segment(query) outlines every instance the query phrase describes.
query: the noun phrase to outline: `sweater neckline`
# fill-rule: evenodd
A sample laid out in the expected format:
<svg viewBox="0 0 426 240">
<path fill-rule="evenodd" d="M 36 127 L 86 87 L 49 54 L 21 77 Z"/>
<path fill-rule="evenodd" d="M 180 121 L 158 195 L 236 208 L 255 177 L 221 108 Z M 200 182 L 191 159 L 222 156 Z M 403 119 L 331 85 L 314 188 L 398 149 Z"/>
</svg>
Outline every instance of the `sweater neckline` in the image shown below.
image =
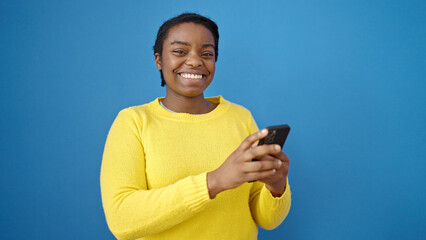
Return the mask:
<svg viewBox="0 0 426 240">
<path fill-rule="evenodd" d="M 227 111 L 230 105 L 230 102 L 226 100 L 221 96 L 220 96 L 205 98 L 209 101 L 218 104 L 215 109 L 214 109 L 208 113 L 203 114 L 199 114 L 181 113 L 171 112 L 162 107 L 160 103 L 165 97 L 161 97 L 156 99 L 149 104 L 153 112 L 154 113 L 162 117 L 175 120 L 182 121 L 195 121 L 193 122 L 209 120 L 217 117 L 221 115 Z"/>
</svg>

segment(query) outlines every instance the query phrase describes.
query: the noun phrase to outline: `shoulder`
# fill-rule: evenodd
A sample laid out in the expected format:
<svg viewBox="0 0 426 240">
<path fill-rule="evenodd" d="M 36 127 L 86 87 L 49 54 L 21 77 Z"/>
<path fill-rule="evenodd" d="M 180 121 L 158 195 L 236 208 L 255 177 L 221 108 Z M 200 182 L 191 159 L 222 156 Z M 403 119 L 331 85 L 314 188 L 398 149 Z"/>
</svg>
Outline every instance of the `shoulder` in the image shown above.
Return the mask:
<svg viewBox="0 0 426 240">
<path fill-rule="evenodd" d="M 137 116 L 141 117 L 145 115 L 149 115 L 158 104 L 155 104 L 158 102 L 158 98 L 153 101 L 145 104 L 132 106 L 122 109 L 119 113 L 119 115 L 128 115 Z"/>
<path fill-rule="evenodd" d="M 239 104 L 229 101 L 225 99 L 221 96 L 218 97 L 221 99 L 221 103 L 228 104 L 229 106 L 229 110 L 233 113 L 240 115 L 238 116 L 246 117 L 250 117 L 252 116 L 250 111 L 245 107 Z"/>
<path fill-rule="evenodd" d="M 254 132 L 258 131 L 258 128 L 256 123 L 250 111 L 245 107 L 239 104 L 235 103 L 233 103 L 224 99 L 223 99 L 229 106 L 229 118 L 233 121 L 239 121 L 245 125 L 247 131 L 247 135 L 253 134 Z"/>
<path fill-rule="evenodd" d="M 132 106 L 120 110 L 116 118 L 116 120 L 121 120 L 135 122 L 133 123 L 141 122 L 147 119 L 151 114 L 153 110 L 155 103 L 157 99 L 153 101 L 152 102 L 140 105 Z"/>
</svg>

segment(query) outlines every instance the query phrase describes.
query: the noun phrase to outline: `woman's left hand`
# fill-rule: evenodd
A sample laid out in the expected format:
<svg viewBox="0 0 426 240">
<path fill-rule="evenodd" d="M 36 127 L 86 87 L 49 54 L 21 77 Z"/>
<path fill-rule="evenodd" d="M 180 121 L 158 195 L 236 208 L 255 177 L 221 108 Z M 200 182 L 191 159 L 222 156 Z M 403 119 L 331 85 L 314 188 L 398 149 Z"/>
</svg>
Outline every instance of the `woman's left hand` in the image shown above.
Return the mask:
<svg viewBox="0 0 426 240">
<path fill-rule="evenodd" d="M 278 153 L 273 155 L 267 155 L 260 158 L 256 160 L 261 161 L 273 161 L 280 160 L 282 163 L 280 167 L 276 168 L 276 170 L 275 174 L 271 176 L 266 178 L 261 179 L 257 180 L 266 184 L 265 185 L 270 192 L 271 192 L 274 197 L 280 197 L 284 192 L 286 188 L 286 181 L 289 169 L 289 159 L 287 155 L 283 152 L 282 151 Z"/>
</svg>

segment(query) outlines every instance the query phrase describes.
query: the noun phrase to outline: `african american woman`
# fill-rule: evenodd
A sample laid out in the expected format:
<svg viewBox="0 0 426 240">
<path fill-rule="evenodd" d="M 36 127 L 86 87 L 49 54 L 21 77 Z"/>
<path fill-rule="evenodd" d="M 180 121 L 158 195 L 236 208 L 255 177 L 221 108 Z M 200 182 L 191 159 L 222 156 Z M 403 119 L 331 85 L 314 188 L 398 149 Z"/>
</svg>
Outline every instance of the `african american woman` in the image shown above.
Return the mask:
<svg viewBox="0 0 426 240">
<path fill-rule="evenodd" d="M 229 102 L 221 96 L 205 98 L 203 93 L 213 80 L 218 53 L 219 34 L 217 25 L 211 19 L 192 13 L 185 13 L 167 21 L 159 28 L 154 48 L 155 63 L 160 72 L 162 84 L 166 89 L 166 95 L 146 104 L 127 108 L 120 112 L 113 123 L 106 140 L 101 169 L 101 188 L 103 205 L 108 226 L 117 239 L 228 239 L 237 240 L 257 239 L 259 226 L 265 229 L 274 229 L 286 218 L 290 208 L 291 196 L 287 178 L 289 167 L 289 159 L 281 150 L 279 145 L 256 145 L 257 141 L 268 135 L 266 130 L 259 131 L 250 112 L 242 106 Z"/>
</svg>

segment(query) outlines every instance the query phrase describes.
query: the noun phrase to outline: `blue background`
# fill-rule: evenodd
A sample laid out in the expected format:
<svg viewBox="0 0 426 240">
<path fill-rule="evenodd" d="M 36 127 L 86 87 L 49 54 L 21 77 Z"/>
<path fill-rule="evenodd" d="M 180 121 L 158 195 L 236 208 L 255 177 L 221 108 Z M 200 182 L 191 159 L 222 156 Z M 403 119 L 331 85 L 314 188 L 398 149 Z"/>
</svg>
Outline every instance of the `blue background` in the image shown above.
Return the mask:
<svg viewBox="0 0 426 240">
<path fill-rule="evenodd" d="M 426 1 L 369 0 L 353 1 L 217 1 L 207 2 L 178 0 L 180 1 L 0 1 L 0 98 L 1 106 L 0 239 L 114 239 L 106 225 L 101 203 L 99 180 L 102 153 L 108 131 L 118 111 L 126 107 L 146 103 L 165 94 L 154 61 L 152 50 L 157 29 L 165 20 L 185 11 L 194 11 L 210 17 L 218 23 L 220 32 L 219 57 L 214 81 L 206 92 L 206 96 L 221 95 L 250 109 L 260 127 L 286 122 L 293 127 L 284 149 L 291 159 L 290 178 L 293 202 L 290 214 L 281 226 L 272 231 L 260 230 L 259 239 L 423 239 L 426 235 L 426 88 Z"/>
</svg>

